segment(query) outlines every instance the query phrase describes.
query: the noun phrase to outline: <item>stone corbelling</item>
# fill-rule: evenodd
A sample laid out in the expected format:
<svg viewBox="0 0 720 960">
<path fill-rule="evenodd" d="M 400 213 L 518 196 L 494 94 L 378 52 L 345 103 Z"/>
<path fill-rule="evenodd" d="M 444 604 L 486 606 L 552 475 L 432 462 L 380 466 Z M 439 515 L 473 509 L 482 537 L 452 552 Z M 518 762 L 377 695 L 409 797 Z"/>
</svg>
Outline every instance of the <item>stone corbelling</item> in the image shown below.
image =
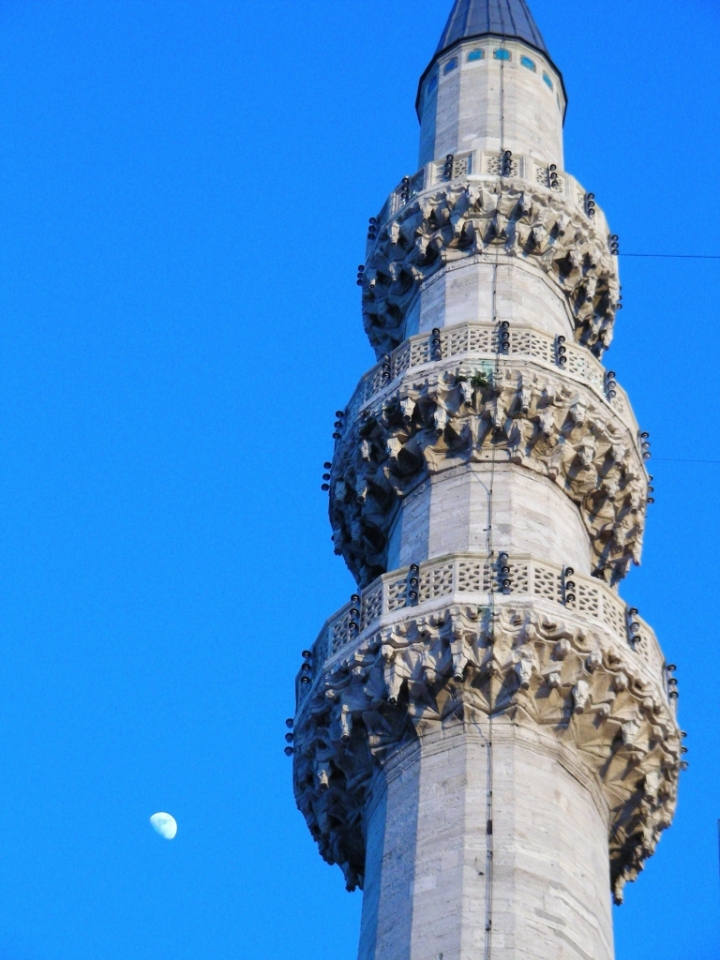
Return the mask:
<svg viewBox="0 0 720 960">
<path fill-rule="evenodd" d="M 600 399 L 606 400 L 628 427 L 637 433 L 639 429 L 626 394 L 618 384 L 613 373 L 608 386 L 607 370 L 587 350 L 574 344 L 566 344 L 565 364 L 558 363 L 557 338 L 523 323 L 512 323 L 507 331 L 507 346 L 500 354 L 500 332 L 496 323 L 475 321 L 442 328 L 436 333 L 424 333 L 411 337 L 364 375 L 346 408 L 346 421 L 348 425 L 363 406 L 382 393 L 398 387 L 395 382 L 408 371 L 441 359 L 462 358 L 467 362 L 472 358 L 495 365 L 499 352 L 502 359 L 520 357 L 533 363 L 561 372 L 569 379 L 587 384 Z"/>
<path fill-rule="evenodd" d="M 653 684 L 664 674 L 664 658 L 653 629 L 619 598 L 617 592 L 596 578 L 588 578 L 530 555 L 504 554 L 494 560 L 477 553 L 461 553 L 447 555 L 384 575 L 358 594 L 326 621 L 301 669 L 297 686 L 298 704 L 310 693 L 314 672 L 328 661 L 343 657 L 371 634 L 406 618 L 429 615 L 452 604 L 484 606 L 506 602 L 522 606 L 529 603 L 552 618 L 563 616 L 579 617 L 594 630 L 610 637 L 628 652 L 639 671 Z"/>
<path fill-rule="evenodd" d="M 349 890 L 362 885 L 364 869 L 363 811 L 374 767 L 397 747 L 449 724 L 482 724 L 490 716 L 506 715 L 515 724 L 551 731 L 600 784 L 610 813 L 609 845 L 613 890 L 619 902 L 625 882 L 635 879 L 656 847 L 661 831 L 670 825 L 675 807 L 680 761 L 680 736 L 660 683 L 649 683 L 626 654 L 605 635 L 567 615 L 549 618 L 530 604 L 489 609 L 456 604 L 432 615 L 412 618 L 369 636 L 318 676 L 296 719 L 294 772 L 295 798 L 325 859 L 342 867 Z"/>
<path fill-rule="evenodd" d="M 559 290 L 567 299 L 576 327 L 576 339 L 599 356 L 610 345 L 619 296 L 619 279 L 607 242 L 577 209 L 545 190 L 536 189 L 526 182 L 502 179 L 453 182 L 416 197 L 382 228 L 366 264 L 363 285 L 363 311 L 366 333 L 379 356 L 395 348 L 405 339 L 405 321 L 422 283 L 451 262 L 487 253 L 505 254 L 530 260 L 558 283 Z"/>
<path fill-rule="evenodd" d="M 466 463 L 509 461 L 551 479 L 577 504 L 593 545 L 595 574 L 612 583 L 621 580 L 632 561 L 639 564 L 647 499 L 647 477 L 636 441 L 607 405 L 599 403 L 587 389 L 544 371 L 532 372 L 504 362 L 497 376 L 439 367 L 422 382 L 407 382 L 381 407 L 366 407 L 360 420 L 337 446 L 331 479 L 330 512 L 334 544 L 361 585 L 366 585 L 386 570 L 389 531 L 397 504 L 423 479 Z"/>
</svg>

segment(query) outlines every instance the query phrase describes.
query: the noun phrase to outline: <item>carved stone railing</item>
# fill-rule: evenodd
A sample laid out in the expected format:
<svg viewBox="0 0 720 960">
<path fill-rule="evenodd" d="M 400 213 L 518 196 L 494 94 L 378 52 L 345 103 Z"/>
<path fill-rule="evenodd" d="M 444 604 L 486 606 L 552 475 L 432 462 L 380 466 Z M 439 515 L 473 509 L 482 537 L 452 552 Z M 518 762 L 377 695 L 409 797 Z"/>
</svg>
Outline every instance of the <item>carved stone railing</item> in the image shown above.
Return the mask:
<svg viewBox="0 0 720 960">
<path fill-rule="evenodd" d="M 648 478 L 637 432 L 627 427 L 607 403 L 598 401 L 585 385 L 572 381 L 559 371 L 533 370 L 516 358 L 506 359 L 490 377 L 452 360 L 434 362 L 432 369 L 420 377 L 403 379 L 393 395 L 371 401 L 337 444 L 330 477 L 330 516 L 335 546 L 362 586 L 387 570 L 390 531 L 400 504 L 423 480 L 468 464 L 509 462 L 548 479 L 577 505 L 589 536 L 594 573 L 613 583 L 625 577 L 630 563 L 639 563 L 648 497 Z"/>
<path fill-rule="evenodd" d="M 351 601 L 326 621 L 312 648 L 312 669 L 304 669 L 298 676 L 296 691 L 299 705 L 308 694 L 312 680 L 330 662 L 347 655 L 352 648 L 388 624 L 401 621 L 410 614 L 417 616 L 452 602 L 475 604 L 482 607 L 499 603 L 538 602 L 548 611 L 576 613 L 613 637 L 619 646 L 624 648 L 649 681 L 661 685 L 668 697 L 664 656 L 652 628 L 630 610 L 614 590 L 597 579 L 565 574 L 563 569 L 528 555 L 508 556 L 510 575 L 503 575 L 498 564 L 475 554 L 455 554 L 420 564 L 418 570 L 408 567 L 383 575 L 357 594 L 358 602 Z M 575 585 L 568 589 L 568 579 Z"/>
<path fill-rule="evenodd" d="M 498 358 L 498 336 L 497 323 L 470 322 L 441 328 L 437 335 L 438 345 L 433 348 L 433 333 L 422 333 L 409 338 L 363 376 L 345 410 L 345 425 L 341 433 L 348 431 L 363 407 L 379 395 L 392 393 L 398 386 L 396 381 L 408 371 L 420 374 L 420 368 L 439 359 L 454 358 L 494 365 Z M 598 397 L 608 403 L 629 429 L 638 434 L 639 428 L 626 393 L 613 378 L 608 380 L 605 368 L 588 350 L 572 343 L 564 343 L 566 361 L 565 365 L 559 365 L 556 338 L 523 323 L 511 323 L 508 332 L 508 347 L 500 356 L 500 363 L 509 358 L 526 358 L 548 369 L 559 370 L 571 379 L 588 385 Z"/>
<path fill-rule="evenodd" d="M 363 884 L 365 869 L 363 818 L 376 767 L 391 754 L 457 724 L 481 729 L 492 718 L 504 718 L 516 728 L 526 727 L 568 752 L 600 786 L 609 816 L 610 875 L 616 901 L 622 902 L 624 884 L 636 878 L 674 815 L 683 748 L 662 657 L 653 632 L 602 585 L 574 576 L 529 557 L 509 557 L 499 566 L 470 555 L 448 557 L 383 578 L 326 625 L 300 675 L 298 707 L 294 727 L 294 794 L 326 861 L 342 866 L 349 890 Z"/>
<path fill-rule="evenodd" d="M 451 168 L 446 157 L 426 164 L 421 170 L 403 180 L 390 195 L 376 219 L 376 230 L 397 214 L 407 203 L 423 192 L 437 186 L 472 175 L 493 178 L 501 176 L 504 170 L 508 170 L 508 176 L 513 179 L 521 179 L 548 190 L 555 196 L 561 197 L 592 221 L 600 232 L 609 232 L 603 211 L 594 203 L 594 195 L 588 194 L 583 186 L 571 175 L 564 171 L 559 171 L 550 164 L 544 164 L 529 155 L 514 154 L 508 163 L 501 152 L 476 150 L 454 154 Z M 376 242 L 372 237 L 368 240 L 368 253 Z"/>
<path fill-rule="evenodd" d="M 521 180 L 472 178 L 440 185 L 409 200 L 391 220 L 380 226 L 366 262 L 363 281 L 363 311 L 366 333 L 379 356 L 397 347 L 406 338 L 405 322 L 424 282 L 451 263 L 507 256 L 534 265 L 557 284 L 558 294 L 564 298 L 574 320 L 576 340 L 599 355 L 609 346 L 620 294 L 616 262 L 604 230 L 591 219 L 551 191 Z"/>
</svg>

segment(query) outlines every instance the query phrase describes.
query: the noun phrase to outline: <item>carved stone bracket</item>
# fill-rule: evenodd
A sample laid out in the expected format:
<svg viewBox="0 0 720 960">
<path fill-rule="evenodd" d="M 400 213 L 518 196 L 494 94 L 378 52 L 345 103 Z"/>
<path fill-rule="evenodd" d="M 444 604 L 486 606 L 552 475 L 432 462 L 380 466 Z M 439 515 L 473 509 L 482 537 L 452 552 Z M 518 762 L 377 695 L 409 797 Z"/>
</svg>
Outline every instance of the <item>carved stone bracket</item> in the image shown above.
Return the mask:
<svg viewBox="0 0 720 960">
<path fill-rule="evenodd" d="M 379 356 L 396 348 L 405 338 L 404 322 L 421 284 L 449 263 L 487 252 L 503 253 L 530 261 L 556 281 L 566 298 L 576 325 L 576 339 L 599 356 L 610 345 L 619 296 L 619 279 L 607 241 L 576 208 L 545 190 L 535 189 L 526 182 L 499 179 L 495 181 L 459 181 L 423 194 L 404 206 L 394 219 L 383 226 L 365 267 L 363 287 L 363 311 L 366 333 Z"/>
<path fill-rule="evenodd" d="M 375 765 L 400 746 L 450 724 L 487 724 L 489 717 L 506 716 L 513 723 L 553 733 L 599 783 L 610 813 L 609 845 L 612 881 L 616 900 L 621 901 L 624 884 L 636 878 L 656 846 L 661 832 L 670 825 L 675 808 L 680 762 L 680 735 L 661 686 L 648 683 L 628 657 L 604 636 L 570 618 L 551 618 L 527 606 L 501 606 L 493 611 L 455 604 L 436 614 L 403 621 L 361 641 L 357 648 L 321 671 L 300 710 L 295 725 L 294 784 L 296 800 L 327 862 L 341 865 L 349 890 L 362 885 L 364 869 L 363 811 Z"/>
<path fill-rule="evenodd" d="M 498 376 L 447 369 L 419 382 L 407 382 L 382 406 L 366 407 L 358 421 L 338 444 L 332 471 L 330 516 L 336 548 L 363 587 L 386 570 L 389 531 L 396 506 L 423 479 L 462 464 L 491 460 L 511 462 L 551 479 L 578 505 L 593 546 L 595 574 L 614 584 L 624 576 L 631 561 L 639 563 L 647 502 L 647 477 L 637 443 L 613 411 L 581 386 L 543 371 L 531 372 L 504 363 Z"/>
</svg>

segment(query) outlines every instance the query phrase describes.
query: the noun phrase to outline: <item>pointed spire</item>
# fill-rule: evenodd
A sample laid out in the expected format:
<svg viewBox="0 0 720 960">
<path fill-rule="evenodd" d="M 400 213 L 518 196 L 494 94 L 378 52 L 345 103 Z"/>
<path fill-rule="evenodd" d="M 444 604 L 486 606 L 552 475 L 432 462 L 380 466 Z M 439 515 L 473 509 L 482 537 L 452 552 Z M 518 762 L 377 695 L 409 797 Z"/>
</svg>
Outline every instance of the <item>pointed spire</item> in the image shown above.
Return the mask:
<svg viewBox="0 0 720 960">
<path fill-rule="evenodd" d="M 436 56 L 459 41 L 473 37 L 488 35 L 523 41 L 549 56 L 544 41 L 525 0 L 455 0 L 454 7 L 441 37 Z"/>
</svg>

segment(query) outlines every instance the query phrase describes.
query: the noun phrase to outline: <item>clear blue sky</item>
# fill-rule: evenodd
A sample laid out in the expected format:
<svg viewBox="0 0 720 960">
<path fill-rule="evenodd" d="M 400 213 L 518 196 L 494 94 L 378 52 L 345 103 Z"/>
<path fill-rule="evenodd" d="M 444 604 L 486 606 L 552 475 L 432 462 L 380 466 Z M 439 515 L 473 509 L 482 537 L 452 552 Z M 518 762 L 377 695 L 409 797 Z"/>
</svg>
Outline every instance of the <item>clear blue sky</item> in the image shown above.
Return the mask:
<svg viewBox="0 0 720 960">
<path fill-rule="evenodd" d="M 283 739 L 300 652 L 351 592 L 352 581 L 333 551 L 319 474 L 330 452 L 333 417 L 373 358 L 362 332 L 355 272 L 363 257 L 366 221 L 417 158 L 414 92 L 452 4 L 444 0 L 1 0 L 0 19 L 0 960 L 355 960 L 360 901 L 320 859 L 294 803 Z M 670 658 L 679 664 L 681 718 L 691 750 L 676 823 L 617 916 L 617 960 L 717 960 L 720 955 L 718 630 L 720 466 L 669 462 L 660 458 L 719 459 L 720 261 L 626 260 L 622 262 L 625 304 L 609 359 L 652 437 L 657 502 L 650 515 L 644 561 L 621 589 L 655 627 Z M 719 168 L 720 11 L 715 0 L 530 0 L 568 89 L 567 166 L 599 198 L 626 252 L 720 253 Z M 152 834 L 147 817 L 163 808 L 177 816 L 181 832 L 171 844 Z"/>
</svg>

